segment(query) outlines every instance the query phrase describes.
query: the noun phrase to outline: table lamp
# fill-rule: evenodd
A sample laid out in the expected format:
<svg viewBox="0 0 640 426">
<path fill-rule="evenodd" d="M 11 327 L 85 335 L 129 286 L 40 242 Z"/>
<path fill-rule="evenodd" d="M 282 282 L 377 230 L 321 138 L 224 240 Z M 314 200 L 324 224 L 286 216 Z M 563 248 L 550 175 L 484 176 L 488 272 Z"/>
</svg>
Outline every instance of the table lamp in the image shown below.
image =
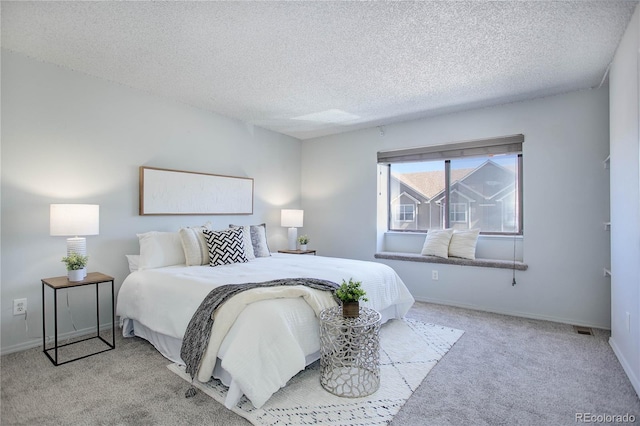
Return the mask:
<svg viewBox="0 0 640 426">
<path fill-rule="evenodd" d="M 281 227 L 288 227 L 288 250 L 296 250 L 297 240 L 297 228 L 303 226 L 303 210 L 287 209 L 281 209 Z"/>
<path fill-rule="evenodd" d="M 99 205 L 81 204 L 50 204 L 50 236 L 68 236 L 67 241 L 67 257 L 73 252 L 86 257 L 86 240 L 83 236 L 99 234 Z M 86 269 L 83 274 L 86 276 Z"/>
</svg>

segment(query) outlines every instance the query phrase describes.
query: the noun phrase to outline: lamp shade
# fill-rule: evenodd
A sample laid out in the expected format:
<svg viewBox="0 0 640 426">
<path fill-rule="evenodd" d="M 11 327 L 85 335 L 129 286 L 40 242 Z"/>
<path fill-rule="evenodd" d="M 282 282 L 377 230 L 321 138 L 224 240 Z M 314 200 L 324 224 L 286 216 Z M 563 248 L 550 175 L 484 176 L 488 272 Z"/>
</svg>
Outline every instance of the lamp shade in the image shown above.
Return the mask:
<svg viewBox="0 0 640 426">
<path fill-rule="evenodd" d="M 303 216 L 304 210 L 286 209 L 281 210 L 281 226 L 286 227 L 291 227 L 295 228 L 303 226 Z"/>
<path fill-rule="evenodd" d="M 99 235 L 99 205 L 81 204 L 50 204 L 50 236 L 68 236 Z"/>
</svg>

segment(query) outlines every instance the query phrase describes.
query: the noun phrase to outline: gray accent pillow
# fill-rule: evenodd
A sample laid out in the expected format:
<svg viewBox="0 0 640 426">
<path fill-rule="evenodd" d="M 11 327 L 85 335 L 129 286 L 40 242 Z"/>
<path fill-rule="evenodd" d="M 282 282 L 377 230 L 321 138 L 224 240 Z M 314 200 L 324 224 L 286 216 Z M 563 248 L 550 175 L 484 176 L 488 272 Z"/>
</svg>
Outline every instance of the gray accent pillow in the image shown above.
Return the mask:
<svg viewBox="0 0 640 426">
<path fill-rule="evenodd" d="M 271 256 L 267 241 L 266 232 L 266 224 L 262 224 L 258 225 L 251 225 L 250 228 L 251 239 L 255 257 L 267 257 Z"/>
</svg>

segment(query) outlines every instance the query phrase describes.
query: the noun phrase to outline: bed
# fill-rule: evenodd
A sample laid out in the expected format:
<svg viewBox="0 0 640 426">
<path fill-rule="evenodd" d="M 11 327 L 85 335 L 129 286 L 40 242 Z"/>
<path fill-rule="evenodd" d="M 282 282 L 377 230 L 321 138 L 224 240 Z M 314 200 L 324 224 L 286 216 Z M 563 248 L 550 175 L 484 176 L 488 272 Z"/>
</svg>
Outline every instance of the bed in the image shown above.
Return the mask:
<svg viewBox="0 0 640 426">
<path fill-rule="evenodd" d="M 402 318 L 415 301 L 394 269 L 380 263 L 309 255 L 263 253 L 246 262 L 226 264 L 213 267 L 206 265 L 189 265 L 189 260 L 170 266 L 162 266 L 167 262 L 179 261 L 179 251 L 175 247 L 174 260 L 167 260 L 166 252 L 162 261 L 149 263 L 126 277 L 119 292 L 116 311 L 125 337 L 137 336 L 147 340 L 167 359 L 183 365 L 180 353 L 183 336 L 189 322 L 201 302 L 213 288 L 221 285 L 260 282 L 284 278 L 316 278 L 340 283 L 351 278 L 361 281 L 370 301 L 361 303 L 380 312 L 384 323 L 393 318 Z M 219 344 L 213 352 L 208 351 L 195 378 L 204 383 L 212 377 L 219 379 L 229 388 L 225 404 L 230 409 L 244 394 L 258 409 L 293 376 L 319 358 L 319 339 L 318 310 L 335 305 L 334 299 L 326 292 L 318 296 L 315 304 L 310 304 L 296 292 L 291 295 L 280 295 L 275 298 L 247 297 L 237 316 L 222 336 L 212 337 Z M 214 328 L 226 318 L 232 318 L 221 312 L 232 299 L 216 313 Z M 141 258 L 145 246 L 141 237 Z"/>
</svg>

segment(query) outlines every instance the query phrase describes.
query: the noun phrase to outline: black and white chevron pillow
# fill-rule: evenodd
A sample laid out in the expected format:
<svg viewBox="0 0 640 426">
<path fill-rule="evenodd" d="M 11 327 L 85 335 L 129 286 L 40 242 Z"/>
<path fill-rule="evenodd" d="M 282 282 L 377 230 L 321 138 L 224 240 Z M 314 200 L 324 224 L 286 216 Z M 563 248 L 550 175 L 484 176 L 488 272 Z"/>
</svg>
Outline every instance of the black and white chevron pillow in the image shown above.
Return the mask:
<svg viewBox="0 0 640 426">
<path fill-rule="evenodd" d="M 207 241 L 209 251 L 210 261 L 209 266 L 215 266 L 237 263 L 244 263 L 248 261 L 245 253 L 243 239 L 242 228 L 231 228 L 221 231 L 213 231 L 204 229 L 203 233 Z"/>
</svg>

